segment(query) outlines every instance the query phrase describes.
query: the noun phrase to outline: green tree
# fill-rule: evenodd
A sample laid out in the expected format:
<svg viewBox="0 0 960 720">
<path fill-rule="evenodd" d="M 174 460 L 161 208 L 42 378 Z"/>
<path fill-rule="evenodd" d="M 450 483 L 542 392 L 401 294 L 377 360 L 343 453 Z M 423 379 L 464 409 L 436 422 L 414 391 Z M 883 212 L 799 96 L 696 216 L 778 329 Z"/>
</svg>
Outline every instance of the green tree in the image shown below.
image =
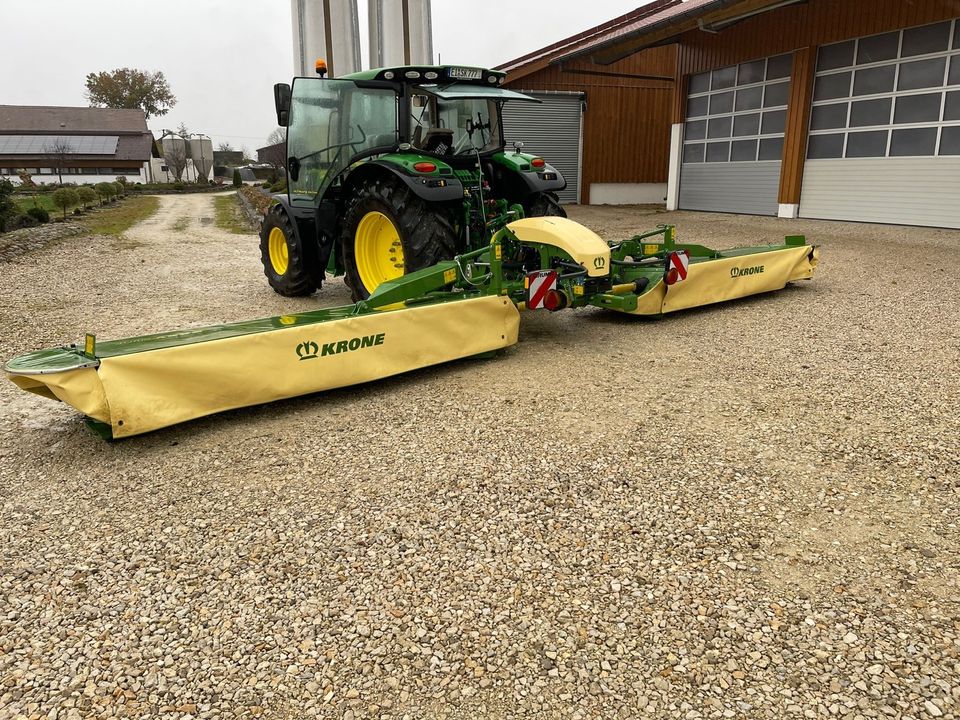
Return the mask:
<svg viewBox="0 0 960 720">
<path fill-rule="evenodd" d="M 5 232 L 7 221 L 17 213 L 17 207 L 11 198 L 14 188 L 13 184 L 8 180 L 0 180 L 0 232 Z"/>
<path fill-rule="evenodd" d="M 77 192 L 79 200 L 83 205 L 84 209 L 88 209 L 90 205 L 97 199 L 97 194 L 94 189 L 87 185 L 83 185 L 77 189 Z"/>
<path fill-rule="evenodd" d="M 151 72 L 128 68 L 120 68 L 109 72 L 89 73 L 86 77 L 86 97 L 92 107 L 98 107 L 142 109 L 147 118 L 165 115 L 177 102 L 162 71 Z"/>
<path fill-rule="evenodd" d="M 239 169 L 234 169 L 233 174 L 233 179 L 232 181 L 233 187 L 238 188 L 242 186 L 242 180 L 241 175 Z"/>
<path fill-rule="evenodd" d="M 100 196 L 102 205 L 104 199 L 110 200 L 115 194 L 116 190 L 113 183 L 103 182 L 97 184 L 95 187 L 96 191 Z"/>
<path fill-rule="evenodd" d="M 79 197 L 77 191 L 72 188 L 58 188 L 52 195 L 52 200 L 55 206 L 62 209 L 64 221 L 66 218 L 67 209 L 79 203 Z"/>
</svg>

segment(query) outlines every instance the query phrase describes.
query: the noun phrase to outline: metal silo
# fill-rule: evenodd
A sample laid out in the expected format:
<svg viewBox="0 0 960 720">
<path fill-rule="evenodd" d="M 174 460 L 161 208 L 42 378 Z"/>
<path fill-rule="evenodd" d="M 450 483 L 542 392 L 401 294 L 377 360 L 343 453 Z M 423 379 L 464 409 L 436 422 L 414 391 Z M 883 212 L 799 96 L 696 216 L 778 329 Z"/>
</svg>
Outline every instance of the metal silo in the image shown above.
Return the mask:
<svg viewBox="0 0 960 720">
<path fill-rule="evenodd" d="M 190 154 L 196 174 L 197 178 L 209 179 L 209 173 L 212 167 L 213 159 L 213 149 L 212 140 L 204 135 L 200 137 L 194 137 L 189 140 Z"/>
<path fill-rule="evenodd" d="M 432 33 L 431 0 L 368 0 L 369 54 L 371 68 L 404 65 L 434 65 Z"/>
<path fill-rule="evenodd" d="M 294 53 L 295 74 L 302 76 L 315 76 L 315 62 L 319 57 L 326 60 L 329 76 L 336 77 L 361 70 L 361 60 L 357 0 L 291 0 L 291 7 Z"/>
</svg>

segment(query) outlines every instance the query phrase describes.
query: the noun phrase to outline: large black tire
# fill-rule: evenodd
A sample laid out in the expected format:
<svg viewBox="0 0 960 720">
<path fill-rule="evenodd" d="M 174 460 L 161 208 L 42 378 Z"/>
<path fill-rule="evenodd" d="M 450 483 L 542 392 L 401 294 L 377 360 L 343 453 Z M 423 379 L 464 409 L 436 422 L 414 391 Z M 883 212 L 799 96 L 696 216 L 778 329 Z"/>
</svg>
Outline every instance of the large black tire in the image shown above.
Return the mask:
<svg viewBox="0 0 960 720">
<path fill-rule="evenodd" d="M 265 274 L 271 287 L 280 295 L 292 297 L 309 295 L 316 291 L 320 284 L 309 266 L 309 255 L 305 252 L 289 218 L 280 205 L 275 205 L 266 213 L 261 227 L 260 236 L 261 259 Z M 278 244 L 281 240 L 286 249 L 286 268 L 277 254 Z M 271 234 L 274 238 L 273 257 L 271 253 Z M 282 239 L 276 233 L 282 233 Z"/>
<path fill-rule="evenodd" d="M 450 259 L 457 253 L 458 237 L 454 226 L 452 209 L 448 204 L 429 203 L 416 196 L 402 181 L 388 177 L 378 177 L 363 181 L 354 188 L 343 222 L 340 240 L 346 283 L 351 290 L 354 301 L 366 299 L 375 288 L 366 286 L 359 273 L 356 252 L 356 239 L 358 224 L 368 213 L 377 212 L 387 216 L 396 229 L 402 246 L 405 274 L 431 266 L 442 260 Z"/>
<path fill-rule="evenodd" d="M 557 216 L 562 217 L 567 217 L 567 214 L 559 202 L 558 196 L 552 192 L 541 192 L 530 197 L 524 204 L 525 213 L 527 217 Z"/>
</svg>

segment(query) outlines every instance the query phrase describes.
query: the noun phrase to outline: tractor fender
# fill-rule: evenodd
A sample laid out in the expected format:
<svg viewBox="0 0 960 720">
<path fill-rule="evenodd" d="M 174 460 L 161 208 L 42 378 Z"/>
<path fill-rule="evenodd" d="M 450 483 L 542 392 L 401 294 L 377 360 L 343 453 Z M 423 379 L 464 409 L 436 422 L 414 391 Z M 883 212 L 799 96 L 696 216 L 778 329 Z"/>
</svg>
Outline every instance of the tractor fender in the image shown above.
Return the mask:
<svg viewBox="0 0 960 720">
<path fill-rule="evenodd" d="M 491 163 L 489 169 L 494 179 L 494 184 L 506 197 L 520 199 L 543 192 L 555 192 L 567 188 L 567 182 L 561 173 L 552 166 L 548 164 L 538 171 L 517 171 L 496 163 Z M 554 174 L 554 179 L 545 179 L 544 175 Z"/>
<path fill-rule="evenodd" d="M 429 202 L 444 202 L 462 200 L 464 191 L 461 182 L 453 177 L 426 177 L 408 174 L 395 164 L 376 160 L 372 160 L 361 164 L 349 173 L 344 182 L 346 187 L 350 188 L 370 178 L 382 177 L 384 173 L 388 173 L 404 182 L 411 190 L 418 197 Z M 430 182 L 439 180 L 444 182 L 444 187 L 431 186 Z"/>
<path fill-rule="evenodd" d="M 332 248 L 332 242 L 328 240 L 329 234 L 319 232 L 317 223 L 318 211 L 316 207 L 310 206 L 295 206 L 291 204 L 288 195 L 279 193 L 271 196 L 282 211 L 291 221 L 297 241 L 304 250 L 305 256 L 309 261 L 312 273 L 320 283 L 324 278 L 324 269 L 327 268 Z"/>
</svg>

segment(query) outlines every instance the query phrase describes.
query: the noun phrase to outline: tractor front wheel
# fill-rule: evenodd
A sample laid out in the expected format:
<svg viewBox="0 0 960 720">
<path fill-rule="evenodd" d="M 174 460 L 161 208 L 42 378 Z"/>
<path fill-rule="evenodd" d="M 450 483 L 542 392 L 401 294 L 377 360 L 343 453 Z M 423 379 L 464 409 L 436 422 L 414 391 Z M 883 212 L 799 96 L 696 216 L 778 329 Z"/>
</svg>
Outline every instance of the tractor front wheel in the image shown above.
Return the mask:
<svg viewBox="0 0 960 720">
<path fill-rule="evenodd" d="M 550 192 L 541 192 L 530 197 L 528 201 L 524 203 L 524 209 L 527 217 L 555 216 L 564 217 L 568 216 L 559 202 L 558 196 L 554 193 Z"/>
<path fill-rule="evenodd" d="M 390 178 L 371 178 L 354 187 L 350 204 L 344 218 L 341 245 L 346 280 L 355 302 L 365 299 L 381 284 L 453 257 L 456 252 L 457 238 L 448 207 L 435 203 L 429 203 L 416 196 L 401 181 Z"/>
<path fill-rule="evenodd" d="M 296 234 L 291 221 L 280 205 L 275 205 L 266 213 L 261 227 L 260 236 L 261 259 L 265 274 L 271 287 L 280 295 L 292 297 L 310 295 L 318 289 L 319 285 L 307 266 L 307 259 L 301 243 Z"/>
</svg>

